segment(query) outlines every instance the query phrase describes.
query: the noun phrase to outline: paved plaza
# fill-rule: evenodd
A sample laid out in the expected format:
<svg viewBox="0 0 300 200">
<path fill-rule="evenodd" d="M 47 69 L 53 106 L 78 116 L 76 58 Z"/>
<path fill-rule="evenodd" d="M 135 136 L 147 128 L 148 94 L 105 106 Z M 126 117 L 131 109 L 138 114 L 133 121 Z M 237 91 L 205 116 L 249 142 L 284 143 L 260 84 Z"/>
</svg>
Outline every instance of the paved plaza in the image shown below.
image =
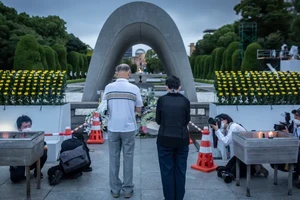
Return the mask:
<svg viewBox="0 0 300 200">
<path fill-rule="evenodd" d="M 61 183 L 53 187 L 48 184 L 46 176 L 48 168 L 56 163 L 47 163 L 42 171 L 45 177 L 42 180 L 41 190 L 36 190 L 36 180 L 32 177 L 31 182 L 32 200 L 108 200 L 113 199 L 110 195 L 109 191 L 108 168 L 108 142 L 101 145 L 90 145 L 93 171 L 89 173 L 84 173 L 83 176 L 75 180 L 62 180 Z M 134 166 L 134 175 L 135 191 L 132 200 L 163 200 L 162 188 L 161 184 L 156 147 L 156 139 L 136 139 L 135 157 Z M 188 163 L 186 190 L 185 200 L 190 200 L 203 199 L 207 200 L 222 199 L 249 199 L 245 195 L 245 179 L 242 179 L 240 187 L 237 187 L 234 182 L 228 184 L 224 183 L 223 179 L 217 177 L 216 172 L 208 173 L 204 173 L 190 169 L 190 166 L 196 162 L 198 153 L 193 145 L 190 145 L 190 149 Z M 278 181 L 278 186 L 273 185 L 273 170 L 267 165 L 266 165 L 271 175 L 267 178 L 253 177 L 251 184 L 251 192 L 252 196 L 250 199 L 291 199 L 295 200 L 300 198 L 300 190 L 293 186 L 293 196 L 287 196 L 287 173 L 279 172 Z M 25 200 L 25 182 L 14 184 L 10 181 L 8 167 L 0 167 L 0 200 Z M 224 161 L 219 160 L 214 161 L 220 165 L 224 165 Z M 124 199 L 122 196 L 118 199 Z"/>
</svg>

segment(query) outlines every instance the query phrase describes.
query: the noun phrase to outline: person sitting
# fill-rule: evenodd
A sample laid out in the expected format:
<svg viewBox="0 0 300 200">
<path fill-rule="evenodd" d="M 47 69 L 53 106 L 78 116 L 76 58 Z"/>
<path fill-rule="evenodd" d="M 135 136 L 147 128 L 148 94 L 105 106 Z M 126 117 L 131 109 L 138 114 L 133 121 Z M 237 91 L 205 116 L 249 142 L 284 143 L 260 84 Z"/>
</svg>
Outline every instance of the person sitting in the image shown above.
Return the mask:
<svg viewBox="0 0 300 200">
<path fill-rule="evenodd" d="M 49 184 L 52 185 L 57 185 L 60 181 L 62 178 L 69 179 L 75 179 L 81 176 L 82 176 L 82 172 L 88 172 L 92 171 L 90 155 L 89 154 L 89 149 L 84 141 L 84 138 L 82 134 L 78 133 L 73 133 L 72 138 L 65 140 L 61 145 L 61 149 L 60 153 L 62 153 L 66 151 L 73 150 L 82 145 L 86 151 L 87 155 L 89 161 L 87 165 L 77 170 L 70 172 L 66 173 L 62 165 L 61 161 L 61 159 L 59 164 L 50 168 L 49 167 L 48 174 Z"/>
<path fill-rule="evenodd" d="M 216 135 L 221 142 L 225 145 L 228 151 L 230 156 L 230 160 L 228 162 L 226 166 L 223 166 L 216 169 L 219 170 L 217 171 L 222 170 L 229 172 L 231 176 L 235 177 L 236 173 L 236 161 L 237 157 L 235 155 L 234 157 L 233 141 L 232 136 L 233 132 L 242 132 L 247 130 L 244 127 L 237 123 L 233 122 L 232 118 L 226 114 L 221 114 L 215 117 L 219 120 L 221 121 L 220 128 L 217 122 L 217 124 L 211 124 L 211 127 L 216 131 Z M 258 165 L 251 165 L 251 174 L 254 175 L 258 175 L 262 174 L 266 177 L 267 177 L 269 173 L 267 169 L 266 169 L 260 164 Z M 246 164 L 240 161 L 240 177 L 244 177 L 246 176 L 247 168 Z"/>
<path fill-rule="evenodd" d="M 16 183 L 26 179 L 25 172 L 25 166 L 10 166 L 10 178 L 12 182 Z M 18 117 L 17 122 L 16 120 L 17 127 L 20 132 L 31 132 L 32 122 L 31 118 L 25 115 L 21 115 L 23 116 Z M 40 159 L 40 168 L 42 169 L 47 159 L 47 146 L 45 141 L 44 144 L 44 153 L 42 157 Z M 30 170 L 33 170 L 34 168 L 34 176 L 36 179 L 37 175 L 36 162 L 30 166 Z M 41 178 L 43 178 L 43 174 L 41 172 Z"/>
</svg>

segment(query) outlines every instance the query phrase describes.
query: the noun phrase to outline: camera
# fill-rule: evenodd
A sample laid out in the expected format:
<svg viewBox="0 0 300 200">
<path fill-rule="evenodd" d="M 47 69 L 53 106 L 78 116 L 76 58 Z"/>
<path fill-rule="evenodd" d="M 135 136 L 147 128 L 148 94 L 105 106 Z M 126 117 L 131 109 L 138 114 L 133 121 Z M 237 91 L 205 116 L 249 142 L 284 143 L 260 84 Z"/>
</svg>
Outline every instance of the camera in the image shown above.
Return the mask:
<svg viewBox="0 0 300 200">
<path fill-rule="evenodd" d="M 289 127 L 290 125 L 290 119 L 291 121 L 290 113 L 286 112 L 285 111 L 284 117 L 285 115 L 285 122 L 281 122 L 280 124 L 274 124 L 274 130 L 276 131 L 280 131 L 285 129 L 285 127 Z"/>
<path fill-rule="evenodd" d="M 211 116 L 208 120 L 208 123 L 211 125 L 218 125 L 219 128 L 221 125 L 221 119 L 219 118 L 211 118 Z"/>
<path fill-rule="evenodd" d="M 229 183 L 233 181 L 231 180 L 234 180 L 234 175 L 226 171 L 220 171 L 222 172 L 218 172 L 218 176 L 223 178 L 223 179 L 225 183 Z"/>
</svg>

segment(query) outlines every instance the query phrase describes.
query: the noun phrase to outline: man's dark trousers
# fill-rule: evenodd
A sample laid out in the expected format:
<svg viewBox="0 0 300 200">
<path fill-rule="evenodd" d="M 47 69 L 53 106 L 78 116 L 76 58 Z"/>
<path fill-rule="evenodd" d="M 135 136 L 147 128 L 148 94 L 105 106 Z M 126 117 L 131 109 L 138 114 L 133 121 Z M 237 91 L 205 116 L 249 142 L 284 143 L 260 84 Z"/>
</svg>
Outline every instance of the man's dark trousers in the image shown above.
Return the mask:
<svg viewBox="0 0 300 200">
<path fill-rule="evenodd" d="M 189 150 L 189 146 L 180 147 L 176 148 L 168 147 L 164 147 L 158 144 L 157 145 L 159 162 L 161 174 L 162 183 L 165 200 L 182 200 L 184 196 L 185 192 L 186 173 L 187 165 L 187 159 Z"/>
</svg>

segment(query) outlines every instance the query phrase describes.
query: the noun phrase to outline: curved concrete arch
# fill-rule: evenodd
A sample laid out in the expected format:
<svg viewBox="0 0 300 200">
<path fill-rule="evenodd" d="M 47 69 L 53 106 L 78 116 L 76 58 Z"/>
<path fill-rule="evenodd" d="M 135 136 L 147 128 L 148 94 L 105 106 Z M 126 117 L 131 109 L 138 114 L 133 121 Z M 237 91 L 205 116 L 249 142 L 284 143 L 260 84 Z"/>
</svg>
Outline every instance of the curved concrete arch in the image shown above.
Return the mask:
<svg viewBox="0 0 300 200">
<path fill-rule="evenodd" d="M 150 3 L 142 2 L 132 2 L 124 5 L 120 7 L 111 14 L 103 26 L 96 43 L 87 75 L 86 84 L 84 89 L 82 101 L 97 101 L 97 90 L 103 90 L 105 86 L 109 83 L 114 74 L 116 67 L 126 51 L 129 47 L 140 43 L 145 44 L 153 48 L 156 52 L 161 60 L 164 67 L 168 75 L 175 75 L 181 79 L 183 89 L 187 98 L 191 101 L 197 101 L 196 92 L 193 77 L 188 59 L 181 36 L 176 25 L 172 19 L 164 10 L 157 6 Z"/>
</svg>

